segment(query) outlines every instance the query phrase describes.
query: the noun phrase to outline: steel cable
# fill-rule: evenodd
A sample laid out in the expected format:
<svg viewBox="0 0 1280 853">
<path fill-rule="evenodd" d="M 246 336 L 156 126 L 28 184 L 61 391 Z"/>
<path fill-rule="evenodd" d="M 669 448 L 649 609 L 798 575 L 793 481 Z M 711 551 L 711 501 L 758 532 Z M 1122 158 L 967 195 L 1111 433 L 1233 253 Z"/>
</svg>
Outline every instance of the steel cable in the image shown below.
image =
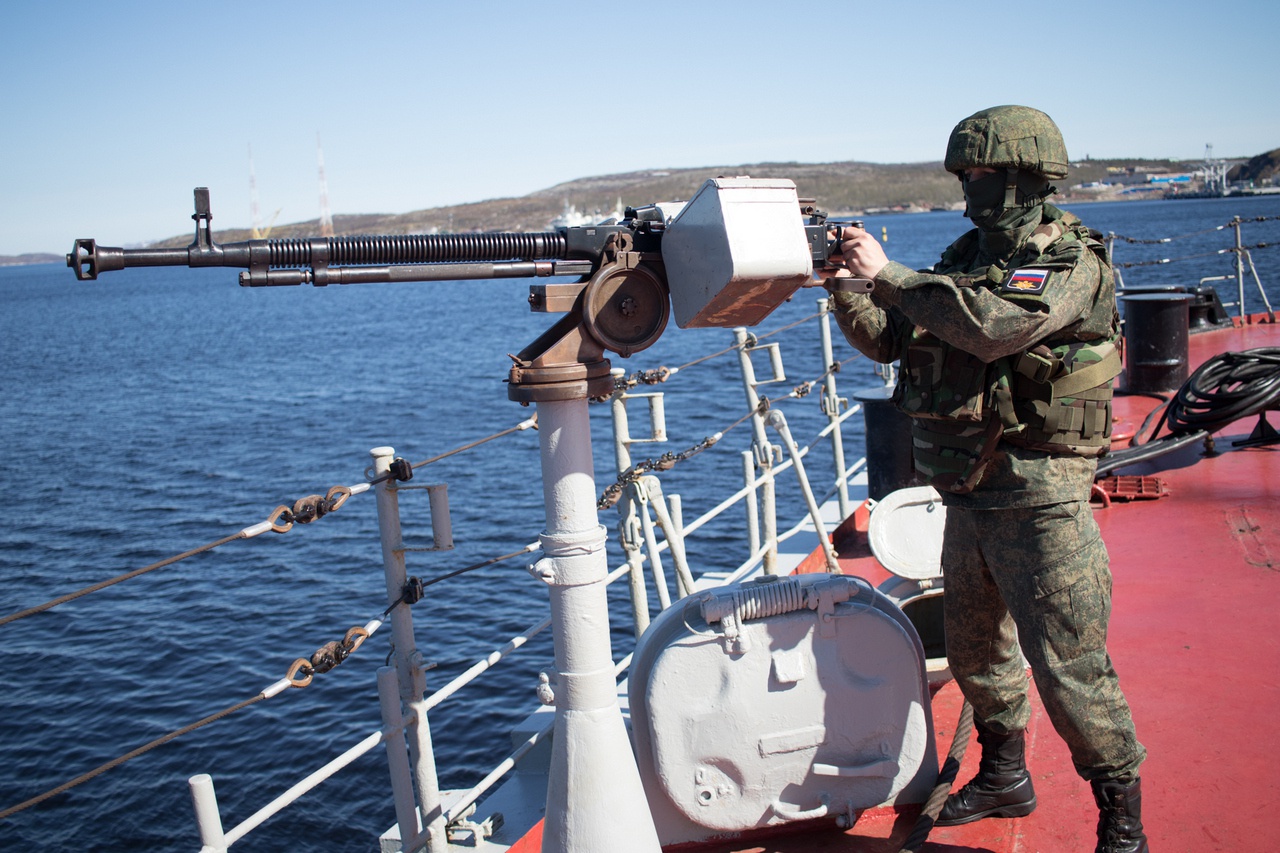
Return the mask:
<svg viewBox="0 0 1280 853">
<path fill-rule="evenodd" d="M 165 559 L 83 588 L 30 608 L 0 618 L 1 626 L 44 611 L 108 587 L 176 563 L 240 539 L 252 538 L 268 531 L 279 533 L 289 532 L 295 523 L 307 524 L 341 507 L 350 496 L 367 490 L 367 484 L 360 484 L 354 487 L 335 486 L 330 489 L 327 496 L 311 495 L 300 499 L 291 507 L 284 505 L 277 507 L 268 520 L 245 528 L 235 533 Z"/>
<path fill-rule="evenodd" d="M 400 597 L 383 611 L 383 617 L 389 615 L 393 609 L 401 604 L 414 604 L 421 600 L 424 589 L 431 585 L 512 559 L 519 556 L 537 551 L 541 543 L 533 542 L 517 551 L 484 560 L 446 573 L 435 577 L 424 579 L 416 577 L 408 578 L 405 588 Z"/>
<path fill-rule="evenodd" d="M 256 695 L 166 734 L 109 761 L 91 770 L 25 801 L 0 812 L 0 820 L 29 808 L 71 789 L 177 738 L 217 721 L 265 699 L 272 698 L 291 688 L 304 688 L 310 684 L 314 675 L 330 671 L 349 657 L 383 624 L 384 614 L 361 626 L 356 626 L 348 630 L 342 642 L 330 642 L 322 646 L 308 659 L 299 659 L 294 662 L 286 676 L 265 688 Z"/>
<path fill-rule="evenodd" d="M 757 335 L 749 333 L 745 344 L 735 344 L 729 347 L 694 360 L 671 370 L 673 374 L 679 371 L 729 353 L 743 349 L 752 349 L 761 341 L 808 322 L 822 316 L 815 313 L 766 333 Z"/>
<path fill-rule="evenodd" d="M 251 538 L 269 530 L 279 533 L 287 532 L 296 523 L 308 523 L 340 507 L 348 497 L 366 490 L 370 484 L 387 479 L 407 479 L 411 471 L 408 476 L 392 473 L 352 488 L 332 487 L 327 496 L 314 495 L 298 500 L 292 507 L 278 506 L 268 521 L 242 529 L 238 532 L 162 560 L 91 585 L 30 608 L 0 617 L 0 626 L 37 614 L 114 585 L 168 566 L 240 539 Z M 537 419 L 535 415 L 515 426 L 410 466 L 417 468 L 462 452 L 511 433 L 537 427 Z"/>
<path fill-rule="evenodd" d="M 1226 352 L 1207 360 L 1194 372 L 1170 400 L 1153 410 L 1135 436 L 1135 440 L 1146 430 L 1147 424 L 1156 412 L 1162 412 L 1149 440 L 1107 455 L 1098 464 L 1095 480 L 1119 468 L 1158 457 L 1205 438 L 1241 419 L 1280 407 L 1280 348 L 1258 348 L 1239 352 Z M 1168 434 L 1158 438 L 1161 428 L 1167 428 Z"/>
<path fill-rule="evenodd" d="M 806 323 L 821 316 L 821 313 L 815 313 L 756 337 L 756 340 L 763 340 Z"/>
<path fill-rule="evenodd" d="M 1230 248 L 1172 258 L 1166 258 L 1144 261 L 1126 262 L 1112 265 L 1121 269 L 1163 265 L 1178 262 L 1235 253 L 1236 249 Z"/>
<path fill-rule="evenodd" d="M 1153 459 L 1204 439 L 1208 434 L 1201 430 L 1179 435 L 1167 435 L 1133 447 L 1107 454 L 1098 463 L 1095 474 L 1095 482 L 1099 481 L 1117 469 Z"/>
<path fill-rule="evenodd" d="M 719 442 L 724 435 L 754 416 L 763 416 L 774 403 L 805 397 L 813 388 L 831 374 L 839 372 L 843 365 L 862 356 L 856 354 L 849 358 L 832 364 L 815 379 L 801 383 L 788 393 L 777 398 L 760 397 L 758 405 L 721 430 L 706 437 L 699 443 L 682 452 L 667 452 L 657 459 L 649 458 L 635 464 L 620 474 L 616 482 L 606 488 L 597 502 L 597 509 L 602 510 L 615 506 L 620 499 L 626 486 L 638 481 L 640 477 L 656 471 L 665 471 Z"/>
<path fill-rule="evenodd" d="M 514 426 L 427 459 L 412 464 L 411 468 L 416 469 L 474 448 L 501 437 L 520 431 L 531 429 L 537 429 L 537 417 L 536 413 L 529 418 Z"/>
<path fill-rule="evenodd" d="M 189 725 L 169 733 L 110 761 L 94 769 L 26 801 L 0 811 L 0 820 L 31 807 L 92 779 L 103 773 L 164 744 L 176 738 L 216 721 L 266 698 L 267 694 L 263 692 Z"/>
<path fill-rule="evenodd" d="M 242 530 L 237 533 L 157 562 L 100 582 L 33 607 L 0 618 L 0 626 L 44 611 L 121 582 L 173 564 L 238 539 L 248 538 L 247 530 Z"/>
<path fill-rule="evenodd" d="M 1279 216 L 1258 216 L 1247 218 L 1237 218 L 1223 225 L 1164 238 L 1150 239 L 1136 238 L 1112 233 L 1108 235 L 1111 239 L 1118 240 L 1130 244 L 1137 244 L 1152 245 L 1168 243 L 1173 241 L 1221 231 L 1235 227 L 1246 222 L 1262 222 L 1280 220 Z"/>
</svg>

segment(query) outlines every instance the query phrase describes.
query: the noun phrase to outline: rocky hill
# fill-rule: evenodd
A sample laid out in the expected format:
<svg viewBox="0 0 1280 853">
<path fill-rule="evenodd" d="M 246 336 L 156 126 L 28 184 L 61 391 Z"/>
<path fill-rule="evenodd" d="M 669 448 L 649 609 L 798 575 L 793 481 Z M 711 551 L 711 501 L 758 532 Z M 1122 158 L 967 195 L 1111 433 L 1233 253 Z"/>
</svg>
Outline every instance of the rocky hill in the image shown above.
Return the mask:
<svg viewBox="0 0 1280 853">
<path fill-rule="evenodd" d="M 1273 178 L 1280 170 L 1280 149 L 1276 149 L 1253 157 L 1246 163 L 1235 166 L 1227 173 L 1228 182 L 1246 181 L 1261 184 Z"/>
<path fill-rule="evenodd" d="M 800 197 L 814 199 L 819 207 L 834 215 L 957 207 L 963 203 L 959 182 L 942 168 L 941 162 L 894 164 L 840 162 L 819 164 L 764 163 L 684 169 L 650 170 L 577 179 L 523 196 L 393 214 L 334 215 L 335 232 L 339 235 L 490 231 L 539 231 L 548 229 L 552 220 L 570 208 L 594 221 L 609 217 L 619 207 L 689 198 L 707 179 L 719 176 L 781 177 L 795 180 Z M 1197 163 L 1132 159 L 1082 161 L 1072 165 L 1069 178 L 1057 184 L 1070 197 L 1069 187 L 1107 179 L 1108 167 L 1161 168 L 1173 171 L 1193 169 Z M 269 235 L 273 238 L 309 236 L 319 234 L 318 220 L 276 226 Z M 216 231 L 216 240 L 226 242 L 250 239 L 247 229 Z M 160 246 L 185 246 L 191 241 L 189 233 L 154 244 Z"/>
</svg>

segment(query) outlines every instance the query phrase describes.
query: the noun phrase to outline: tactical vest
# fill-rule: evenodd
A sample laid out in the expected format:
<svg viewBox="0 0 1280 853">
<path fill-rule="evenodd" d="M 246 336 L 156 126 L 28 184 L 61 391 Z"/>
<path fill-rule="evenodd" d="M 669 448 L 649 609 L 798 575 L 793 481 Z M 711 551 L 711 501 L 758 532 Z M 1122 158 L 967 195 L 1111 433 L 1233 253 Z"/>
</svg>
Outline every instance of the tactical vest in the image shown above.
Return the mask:
<svg viewBox="0 0 1280 853">
<path fill-rule="evenodd" d="M 1006 265 L 973 270 L 978 248 L 977 230 L 963 236 L 947 250 L 933 272 L 951 276 L 962 287 L 984 287 L 1015 302 L 1029 298 L 1000 288 L 1013 270 L 1028 268 L 1069 271 L 1076 263 L 1063 249 L 1078 242 L 1097 255 L 1103 275 L 1088 316 L 1049 336 L 1030 350 L 988 363 L 945 342 L 918 325 L 911 332 L 901 360 L 901 377 L 893 399 L 912 420 L 913 453 L 917 469 L 937 488 L 966 494 L 976 485 L 1000 441 L 1052 453 L 1067 453 L 1089 457 L 1101 455 L 1110 447 L 1112 380 L 1121 370 L 1113 278 L 1104 244 L 1072 215 L 1045 204 L 1045 221 Z"/>
</svg>

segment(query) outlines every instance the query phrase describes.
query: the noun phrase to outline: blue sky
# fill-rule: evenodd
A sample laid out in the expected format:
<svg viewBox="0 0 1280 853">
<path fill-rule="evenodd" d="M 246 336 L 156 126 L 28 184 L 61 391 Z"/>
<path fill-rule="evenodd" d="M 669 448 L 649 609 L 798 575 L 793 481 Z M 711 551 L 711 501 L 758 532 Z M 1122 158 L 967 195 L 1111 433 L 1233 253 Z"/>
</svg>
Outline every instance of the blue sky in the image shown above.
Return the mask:
<svg viewBox="0 0 1280 853">
<path fill-rule="evenodd" d="M 1250 156 L 1280 146 L 1271 43 L 1280 29 L 1280 5 L 1271 0 L 1238 2 L 1224 15 L 1197 1 L 1070 4 L 915 2 L 575 2 L 312 2 L 89 2 L 5 3 L 0 20 L 0 254 L 67 251 L 77 236 L 119 246 L 187 231 L 193 186 L 210 186 L 216 227 L 249 226 L 248 147 L 252 148 L 262 213 L 290 223 L 318 216 L 316 134 L 323 140 L 331 207 L 335 213 L 392 213 L 525 193 L 578 177 L 643 169 L 784 161 L 914 162 L 939 159 L 955 121 L 988 105 L 1023 102 L 1051 113 L 1063 130 L 1071 155 L 1201 158 L 1210 142 L 1217 156 Z"/>
</svg>

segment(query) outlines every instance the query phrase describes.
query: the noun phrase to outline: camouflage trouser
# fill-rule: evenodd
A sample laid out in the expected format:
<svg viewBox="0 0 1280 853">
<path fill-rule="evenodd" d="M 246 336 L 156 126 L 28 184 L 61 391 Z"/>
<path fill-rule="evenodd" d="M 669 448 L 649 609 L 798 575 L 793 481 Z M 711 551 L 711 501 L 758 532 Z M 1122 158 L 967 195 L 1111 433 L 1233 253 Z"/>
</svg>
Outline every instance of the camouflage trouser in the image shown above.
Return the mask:
<svg viewBox="0 0 1280 853">
<path fill-rule="evenodd" d="M 1131 715 L 1106 649 L 1111 589 L 1108 556 L 1090 507 L 1083 501 L 1037 507 L 1005 510 L 971 510 L 948 506 L 943 549 L 945 631 L 949 665 L 978 719 L 997 732 L 1022 730 L 1030 719 L 1025 669 L 1018 651 L 1019 639 L 1049 718 L 1068 745 L 1078 773 L 1088 781 L 1134 778 L 1146 752 L 1136 739 Z"/>
</svg>

